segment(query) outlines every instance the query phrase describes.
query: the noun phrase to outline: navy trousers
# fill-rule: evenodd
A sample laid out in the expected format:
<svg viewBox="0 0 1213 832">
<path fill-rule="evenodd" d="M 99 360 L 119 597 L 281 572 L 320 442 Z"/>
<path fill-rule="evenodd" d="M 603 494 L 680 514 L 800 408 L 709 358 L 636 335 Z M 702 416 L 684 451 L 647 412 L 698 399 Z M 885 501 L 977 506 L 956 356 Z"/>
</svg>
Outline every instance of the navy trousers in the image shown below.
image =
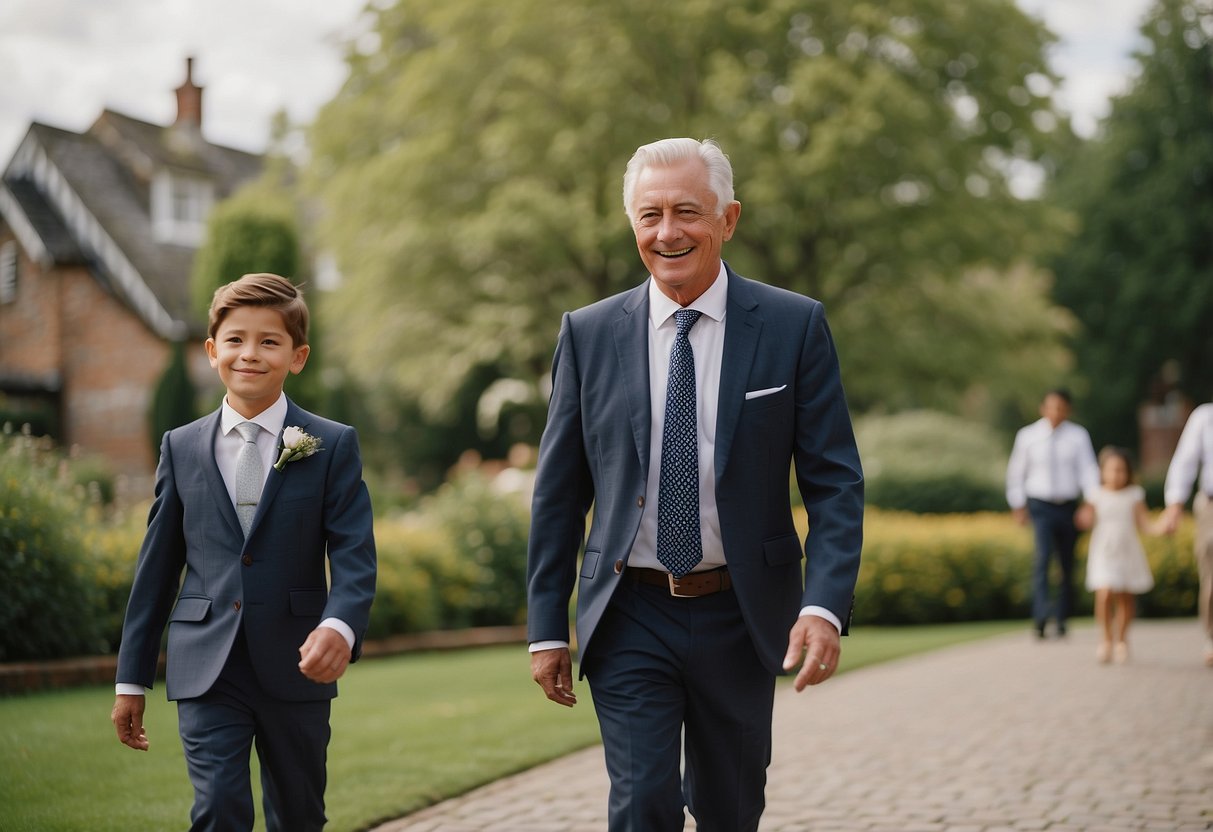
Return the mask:
<svg viewBox="0 0 1213 832">
<path fill-rule="evenodd" d="M 610 781 L 609 832 L 671 832 L 684 829 L 684 804 L 690 811 L 700 832 L 743 832 L 756 829 L 765 804 L 766 771 L 771 758 L 771 725 L 775 676 L 758 659 L 732 590 L 696 598 L 674 598 L 662 587 L 630 582 L 627 574 L 597 629 L 592 651 L 582 663 L 599 720 Z M 681 757 L 685 757 L 685 776 L 680 776 Z"/>
<path fill-rule="evenodd" d="M 1060 503 L 1029 499 L 1027 505 L 1035 536 L 1035 557 L 1033 575 L 1033 617 L 1036 628 L 1041 631 L 1052 614 L 1056 619 L 1059 633 L 1064 633 L 1073 602 L 1073 576 L 1075 557 L 1074 553 L 1078 535 L 1074 522 L 1074 517 L 1078 504 L 1077 500 Z M 1055 552 L 1060 568 L 1061 580 L 1057 589 L 1055 605 L 1051 599 L 1049 575 L 1050 563 Z"/>
<path fill-rule="evenodd" d="M 324 797 L 331 700 L 288 702 L 268 696 L 257 679 L 242 630 L 215 685 L 200 698 L 178 700 L 179 729 L 195 797 L 191 815 L 191 832 L 246 832 L 254 827 L 254 813 L 249 766 L 251 749 L 255 745 L 260 766 L 266 827 L 269 832 L 318 832 L 325 826 Z"/>
</svg>

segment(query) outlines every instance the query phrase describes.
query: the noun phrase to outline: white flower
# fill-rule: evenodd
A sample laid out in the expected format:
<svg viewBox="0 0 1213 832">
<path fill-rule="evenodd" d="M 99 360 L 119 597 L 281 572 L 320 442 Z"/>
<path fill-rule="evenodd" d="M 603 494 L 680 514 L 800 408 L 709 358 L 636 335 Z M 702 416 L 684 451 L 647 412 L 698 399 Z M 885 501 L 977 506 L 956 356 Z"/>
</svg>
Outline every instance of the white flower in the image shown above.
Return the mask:
<svg viewBox="0 0 1213 832">
<path fill-rule="evenodd" d="M 308 434 L 296 426 L 285 428 L 282 439 L 283 448 L 274 468 L 281 472 L 287 463 L 308 457 L 321 450 L 321 440 Z"/>
</svg>

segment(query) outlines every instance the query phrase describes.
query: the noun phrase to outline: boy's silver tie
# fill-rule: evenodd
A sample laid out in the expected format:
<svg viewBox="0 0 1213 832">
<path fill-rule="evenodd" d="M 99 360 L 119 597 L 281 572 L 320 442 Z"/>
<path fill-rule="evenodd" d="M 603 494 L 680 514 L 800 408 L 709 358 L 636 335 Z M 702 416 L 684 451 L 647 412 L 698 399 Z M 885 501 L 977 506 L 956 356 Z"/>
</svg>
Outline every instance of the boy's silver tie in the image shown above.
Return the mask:
<svg viewBox="0 0 1213 832">
<path fill-rule="evenodd" d="M 262 459 L 257 443 L 257 437 L 261 429 L 257 424 L 246 421 L 235 426 L 245 443 L 241 448 L 237 460 L 235 480 L 236 511 L 246 538 L 250 530 L 264 482 L 264 471 Z"/>
</svg>

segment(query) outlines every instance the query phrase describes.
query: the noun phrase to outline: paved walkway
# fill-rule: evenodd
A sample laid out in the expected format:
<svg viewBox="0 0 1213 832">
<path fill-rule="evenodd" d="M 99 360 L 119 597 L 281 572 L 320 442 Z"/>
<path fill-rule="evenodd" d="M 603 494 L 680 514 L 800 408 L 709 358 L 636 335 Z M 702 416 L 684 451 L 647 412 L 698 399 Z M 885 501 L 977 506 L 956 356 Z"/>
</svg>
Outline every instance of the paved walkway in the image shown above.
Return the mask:
<svg viewBox="0 0 1213 832">
<path fill-rule="evenodd" d="M 1111 830 L 1153 830 L 1171 832 L 1213 829 L 1213 671 L 1200 664 L 1202 644 L 1194 620 L 1137 623 L 1131 636 L 1133 655 L 1128 665 L 1099 666 L 1094 659 L 1096 634 L 1083 628 L 1061 641 L 1037 642 L 1026 633 L 999 637 L 850 672 L 799 695 L 781 685 L 775 700 L 775 747 L 761 832 L 975 832 Z M 603 832 L 608 782 L 598 746 L 560 759 L 377 828 L 383 832 Z"/>
</svg>

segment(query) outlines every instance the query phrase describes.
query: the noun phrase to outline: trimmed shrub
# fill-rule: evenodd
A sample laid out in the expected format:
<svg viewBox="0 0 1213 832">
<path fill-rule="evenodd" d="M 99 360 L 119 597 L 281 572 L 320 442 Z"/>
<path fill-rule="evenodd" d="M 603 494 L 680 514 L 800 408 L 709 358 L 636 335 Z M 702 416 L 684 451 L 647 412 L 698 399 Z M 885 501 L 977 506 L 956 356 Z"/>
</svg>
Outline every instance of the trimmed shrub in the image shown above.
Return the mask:
<svg viewBox="0 0 1213 832">
<path fill-rule="evenodd" d="M 986 426 L 943 413 L 928 411 L 910 411 L 892 415 L 865 417 L 856 421 L 856 434 L 865 475 L 865 499 L 869 506 L 919 513 L 959 513 L 1006 510 L 1004 487 L 1006 455 L 1001 438 Z"/>
<path fill-rule="evenodd" d="M 855 603 L 855 619 L 862 624 L 917 624 L 1030 617 L 1033 544 L 1030 528 L 1018 527 L 1007 513 L 931 516 L 869 510 L 865 524 L 865 539 Z M 1174 537 L 1143 537 L 1157 586 L 1139 598 L 1138 613 L 1146 617 L 1184 616 L 1195 614 L 1197 581 L 1192 552 L 1193 525 L 1189 517 Z M 1076 614 L 1091 614 L 1093 596 L 1083 589 L 1087 535 L 1079 543 L 1074 581 Z"/>
<path fill-rule="evenodd" d="M 153 457 L 159 457 L 163 435 L 169 430 L 190 423 L 196 416 L 195 391 L 188 372 L 184 341 L 172 341 L 169 360 L 164 369 L 153 392 L 149 415 L 149 436 Z"/>
</svg>

